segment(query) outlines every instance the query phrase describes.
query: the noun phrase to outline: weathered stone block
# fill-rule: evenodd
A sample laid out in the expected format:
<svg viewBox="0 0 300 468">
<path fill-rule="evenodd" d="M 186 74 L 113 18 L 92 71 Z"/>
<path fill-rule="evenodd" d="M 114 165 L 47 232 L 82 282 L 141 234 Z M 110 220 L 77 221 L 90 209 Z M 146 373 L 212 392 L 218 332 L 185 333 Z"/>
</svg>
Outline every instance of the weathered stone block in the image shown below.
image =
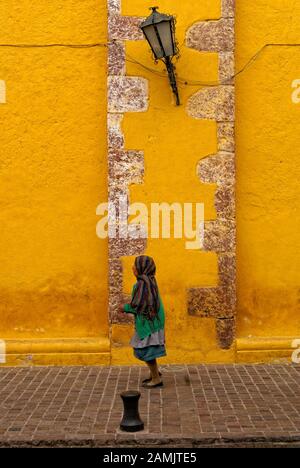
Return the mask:
<svg viewBox="0 0 300 468">
<path fill-rule="evenodd" d="M 121 126 L 123 118 L 122 114 L 109 113 L 108 116 L 107 122 L 108 138 L 108 147 L 111 148 L 120 149 L 124 147 L 124 135 L 122 131 Z"/>
<path fill-rule="evenodd" d="M 209 221 L 205 223 L 204 236 L 204 244 L 203 248 L 207 251 L 214 251 L 218 253 L 227 252 L 234 252 L 236 245 L 236 235 L 235 220 L 222 219 L 222 220 Z"/>
<path fill-rule="evenodd" d="M 108 30 L 109 40 L 123 40 L 121 41 L 130 40 L 139 40 L 143 39 L 143 34 L 139 26 L 143 19 L 144 18 L 127 16 L 121 16 L 117 14 L 110 14 L 108 17 Z"/>
<path fill-rule="evenodd" d="M 230 122 L 219 122 L 217 127 L 218 141 L 218 147 L 219 151 L 234 152 L 235 148 L 235 132 L 234 123 Z"/>
<path fill-rule="evenodd" d="M 146 239 L 124 239 L 118 237 L 110 240 L 110 255 L 114 258 L 120 258 L 123 256 L 127 256 L 140 255 L 145 251 L 146 247 Z"/>
<path fill-rule="evenodd" d="M 218 256 L 219 275 L 220 285 L 229 289 L 235 287 L 236 281 L 236 262 L 235 253 L 223 253 Z"/>
<path fill-rule="evenodd" d="M 235 319 L 233 318 L 223 318 L 221 319 L 217 319 L 216 322 L 216 329 L 219 345 L 221 349 L 230 349 L 234 341 L 235 337 Z"/>
<path fill-rule="evenodd" d="M 107 0 L 107 4 L 108 12 L 111 14 L 120 14 L 121 12 L 121 0 Z"/>
<path fill-rule="evenodd" d="M 116 149 L 109 149 L 109 174 L 110 180 L 116 183 L 126 184 L 135 183 L 137 184 L 142 182 L 144 171 L 144 156 L 142 151 L 127 151 Z"/>
<path fill-rule="evenodd" d="M 233 184 L 226 185 L 220 185 L 217 189 L 215 195 L 215 206 L 219 219 L 235 220 L 235 213 L 236 209 L 235 204 L 235 189 Z"/>
<path fill-rule="evenodd" d="M 147 110 L 148 106 L 148 83 L 146 79 L 135 77 L 119 77 L 113 76 L 108 78 L 108 111 L 111 112 L 121 113 L 126 112 L 143 112 Z"/>
<path fill-rule="evenodd" d="M 235 157 L 233 153 L 220 152 L 219 154 L 209 156 L 203 159 L 199 162 L 197 170 L 200 180 L 205 183 L 217 183 L 218 185 L 225 184 L 233 184 L 235 180 Z"/>
<path fill-rule="evenodd" d="M 204 88 L 190 98 L 188 102 L 187 109 L 188 114 L 195 118 L 202 119 L 216 120 L 218 122 L 228 121 L 233 122 L 235 115 L 235 101 L 234 86 L 219 86 L 208 88 Z"/>
<path fill-rule="evenodd" d="M 234 18 L 235 14 L 235 0 L 222 0 L 222 17 L 225 18 Z"/>
<path fill-rule="evenodd" d="M 234 50 L 234 20 L 230 18 L 222 18 L 217 21 L 208 21 L 198 22 L 189 29 L 186 36 L 186 42 L 188 47 L 201 51 L 216 52 L 230 52 Z"/>
<path fill-rule="evenodd" d="M 108 75 L 125 75 L 125 48 L 124 43 L 115 41 L 115 42 L 109 44 L 108 47 Z"/>
<path fill-rule="evenodd" d="M 221 83 L 222 84 L 226 84 L 226 85 L 235 83 L 234 82 L 235 66 L 234 53 L 232 52 L 227 52 L 223 53 L 219 53 L 219 79 Z"/>
</svg>

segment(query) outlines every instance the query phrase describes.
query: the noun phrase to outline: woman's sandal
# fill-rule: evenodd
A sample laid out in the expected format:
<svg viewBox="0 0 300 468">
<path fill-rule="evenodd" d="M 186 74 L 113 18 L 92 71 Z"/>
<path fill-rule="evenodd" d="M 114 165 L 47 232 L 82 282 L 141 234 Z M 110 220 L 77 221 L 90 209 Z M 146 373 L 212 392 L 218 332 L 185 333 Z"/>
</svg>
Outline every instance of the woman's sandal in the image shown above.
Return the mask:
<svg viewBox="0 0 300 468">
<path fill-rule="evenodd" d="M 152 379 L 150 378 L 152 377 L 145 379 L 141 382 L 144 384 L 145 383 L 151 382 Z M 159 376 L 162 376 L 162 374 L 163 373 L 159 372 Z"/>
<path fill-rule="evenodd" d="M 147 384 L 147 383 L 142 385 L 143 388 L 152 389 L 152 388 L 163 387 L 163 382 L 159 382 L 161 383 L 153 384 L 155 385 Z"/>
</svg>

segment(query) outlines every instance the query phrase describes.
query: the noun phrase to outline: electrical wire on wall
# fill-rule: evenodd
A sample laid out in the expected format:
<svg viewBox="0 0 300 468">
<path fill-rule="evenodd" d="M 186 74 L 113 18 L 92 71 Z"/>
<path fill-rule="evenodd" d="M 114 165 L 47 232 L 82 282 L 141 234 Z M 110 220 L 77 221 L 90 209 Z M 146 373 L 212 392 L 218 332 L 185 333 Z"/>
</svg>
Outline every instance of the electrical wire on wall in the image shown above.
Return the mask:
<svg viewBox="0 0 300 468">
<path fill-rule="evenodd" d="M 192 86 L 216 86 L 224 84 L 227 84 L 233 80 L 238 76 L 248 69 L 259 57 L 266 48 L 271 47 L 300 47 L 300 43 L 267 43 L 262 46 L 246 63 L 239 71 L 232 75 L 222 80 L 214 81 L 206 82 L 208 81 L 199 81 L 186 79 L 179 76 L 177 76 L 177 81 L 185 85 Z M 163 77 L 167 77 L 167 74 L 163 72 L 159 72 L 146 66 L 135 59 L 131 57 L 127 54 L 128 58 L 126 61 L 137 64 L 147 70 Z"/>
<path fill-rule="evenodd" d="M 188 86 L 217 86 L 229 83 L 248 69 L 258 59 L 265 49 L 272 47 L 299 47 L 300 43 L 266 43 L 251 57 L 241 69 L 234 74 L 222 80 L 216 81 L 203 81 L 191 80 L 178 76 L 177 79 L 181 84 Z M 115 43 L 115 40 L 110 42 L 101 42 L 85 44 L 52 43 L 48 44 L 18 44 L 0 43 L 0 48 L 53 48 L 57 47 L 79 49 L 89 49 L 101 47 L 107 47 L 110 45 Z M 126 61 L 130 63 L 133 63 L 148 71 L 160 77 L 166 78 L 168 74 L 149 67 L 127 54 Z"/>
</svg>

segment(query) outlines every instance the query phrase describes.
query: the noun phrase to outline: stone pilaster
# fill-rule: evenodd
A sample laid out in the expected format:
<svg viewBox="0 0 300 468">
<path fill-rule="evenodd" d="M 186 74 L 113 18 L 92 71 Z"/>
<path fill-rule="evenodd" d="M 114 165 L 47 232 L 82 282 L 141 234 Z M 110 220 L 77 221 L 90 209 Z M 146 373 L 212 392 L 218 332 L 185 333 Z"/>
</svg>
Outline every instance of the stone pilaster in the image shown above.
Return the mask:
<svg viewBox="0 0 300 468">
<path fill-rule="evenodd" d="M 144 167 L 143 151 L 124 151 L 124 137 L 122 129 L 122 120 L 125 112 L 145 112 L 148 107 L 148 81 L 139 77 L 130 77 L 126 76 L 124 40 L 140 40 L 142 36 L 139 26 L 141 19 L 137 17 L 127 17 L 121 16 L 120 0 L 108 0 L 108 32 L 109 36 L 108 57 L 108 117 L 107 122 L 109 181 L 108 179 L 109 202 L 115 205 L 117 216 L 119 212 L 119 199 L 128 200 L 129 192 L 128 188 L 131 183 L 141 183 L 143 179 Z M 136 255 L 144 252 L 146 245 L 146 239 L 131 239 L 119 237 L 118 226 L 114 226 L 115 220 L 110 218 L 109 222 L 111 230 L 115 227 L 116 237 L 110 237 L 109 242 L 109 312 L 111 324 L 116 323 L 126 323 L 131 320 L 128 316 L 119 312 L 119 307 L 127 298 L 123 296 L 122 287 L 122 281 L 123 277 L 121 261 L 121 256 Z"/>
<path fill-rule="evenodd" d="M 203 158 L 198 164 L 198 173 L 200 180 L 204 183 L 216 183 L 215 201 L 216 219 L 206 221 L 204 235 L 204 250 L 216 252 L 218 257 L 219 283 L 217 287 L 209 288 L 191 288 L 188 292 L 188 310 L 189 314 L 202 317 L 213 317 L 216 321 L 216 329 L 219 346 L 224 349 L 230 348 L 235 338 L 236 306 L 236 263 L 235 259 L 236 249 L 235 187 L 235 143 L 234 132 L 235 110 L 234 59 L 234 0 L 222 0 L 222 17 L 217 21 L 206 21 L 196 23 L 187 31 L 186 40 L 187 45 L 195 50 L 209 52 L 217 52 L 219 56 L 219 85 L 203 88 L 192 96 L 188 102 L 187 109 L 188 114 L 195 118 L 212 120 L 217 121 L 218 153 Z"/>
</svg>

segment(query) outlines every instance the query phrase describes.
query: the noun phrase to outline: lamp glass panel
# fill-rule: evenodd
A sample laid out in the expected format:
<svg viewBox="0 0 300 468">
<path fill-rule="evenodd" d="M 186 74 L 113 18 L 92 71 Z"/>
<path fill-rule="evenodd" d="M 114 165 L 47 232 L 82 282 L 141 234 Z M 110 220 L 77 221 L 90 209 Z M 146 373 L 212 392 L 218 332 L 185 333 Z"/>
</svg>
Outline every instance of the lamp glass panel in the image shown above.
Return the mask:
<svg viewBox="0 0 300 468">
<path fill-rule="evenodd" d="M 144 33 L 147 38 L 147 39 L 150 44 L 154 54 L 157 59 L 164 57 L 164 52 L 161 47 L 156 34 L 155 29 L 153 25 L 150 25 L 143 28 Z"/>
<path fill-rule="evenodd" d="M 164 21 L 156 25 L 157 26 L 158 32 L 162 42 L 165 53 L 165 56 L 173 56 L 175 52 L 174 51 L 174 42 L 173 38 L 171 21 Z"/>
</svg>

